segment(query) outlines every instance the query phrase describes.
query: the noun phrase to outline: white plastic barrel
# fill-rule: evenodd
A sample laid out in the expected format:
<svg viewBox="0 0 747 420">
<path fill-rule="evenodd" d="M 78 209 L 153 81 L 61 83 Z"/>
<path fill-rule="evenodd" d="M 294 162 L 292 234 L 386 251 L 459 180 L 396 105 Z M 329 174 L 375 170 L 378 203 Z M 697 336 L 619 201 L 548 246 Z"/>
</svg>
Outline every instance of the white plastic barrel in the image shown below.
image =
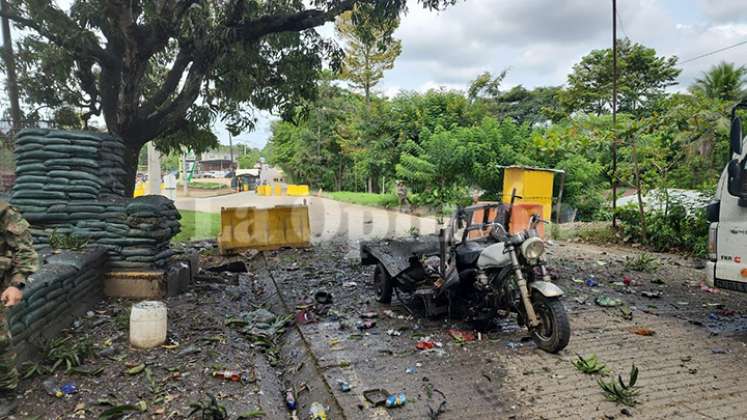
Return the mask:
<svg viewBox="0 0 747 420">
<path fill-rule="evenodd" d="M 144 301 L 133 305 L 131 310 L 130 319 L 130 344 L 135 347 L 142 348 L 150 348 L 158 346 L 165 342 L 167 333 L 167 309 L 164 303 L 157 301 Z"/>
</svg>

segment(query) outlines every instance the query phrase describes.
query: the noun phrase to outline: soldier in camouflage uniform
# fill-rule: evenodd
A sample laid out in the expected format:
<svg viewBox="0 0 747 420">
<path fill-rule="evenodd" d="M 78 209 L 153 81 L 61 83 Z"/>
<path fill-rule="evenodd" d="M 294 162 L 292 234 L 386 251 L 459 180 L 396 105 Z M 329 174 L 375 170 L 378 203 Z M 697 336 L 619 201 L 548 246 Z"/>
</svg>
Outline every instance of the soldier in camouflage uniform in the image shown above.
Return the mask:
<svg viewBox="0 0 747 420">
<path fill-rule="evenodd" d="M 14 406 L 12 400 L 1 400 L 11 396 L 18 383 L 18 374 L 15 364 L 15 354 L 10 351 L 10 339 L 5 314 L 6 308 L 19 303 L 23 296 L 23 290 L 29 282 L 29 277 L 38 267 L 38 257 L 32 245 L 32 240 L 28 223 L 17 210 L 0 199 L 0 273 L 3 291 L 0 295 L 0 300 L 4 306 L 0 306 L 0 417 L 6 416 L 12 413 Z"/>
</svg>

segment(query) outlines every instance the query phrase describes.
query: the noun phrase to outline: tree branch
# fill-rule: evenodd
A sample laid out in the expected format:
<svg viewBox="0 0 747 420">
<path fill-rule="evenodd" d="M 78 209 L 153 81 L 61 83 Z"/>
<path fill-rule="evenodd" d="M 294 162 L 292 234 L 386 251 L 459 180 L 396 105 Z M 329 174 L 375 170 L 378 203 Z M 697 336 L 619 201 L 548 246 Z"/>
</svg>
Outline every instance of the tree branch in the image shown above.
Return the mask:
<svg viewBox="0 0 747 420">
<path fill-rule="evenodd" d="M 191 56 L 187 49 L 182 48 L 179 52 L 161 87 L 146 103 L 142 108 L 141 114 L 147 117 L 158 109 L 176 90 L 184 72 L 192 60 Z"/>
<path fill-rule="evenodd" d="M 354 0 L 346 0 L 327 10 L 314 9 L 306 10 L 292 14 L 281 16 L 264 16 L 248 22 L 243 23 L 233 29 L 230 33 L 228 42 L 244 42 L 256 40 L 267 34 L 292 31 L 299 31 L 312 28 L 333 20 L 341 13 L 352 9 L 356 1 Z"/>
</svg>

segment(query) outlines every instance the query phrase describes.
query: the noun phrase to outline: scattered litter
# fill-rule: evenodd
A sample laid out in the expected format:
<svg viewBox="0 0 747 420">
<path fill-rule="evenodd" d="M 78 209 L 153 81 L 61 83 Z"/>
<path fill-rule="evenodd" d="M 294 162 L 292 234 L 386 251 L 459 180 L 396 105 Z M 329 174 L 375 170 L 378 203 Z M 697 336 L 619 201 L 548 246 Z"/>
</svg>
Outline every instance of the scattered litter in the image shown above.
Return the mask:
<svg viewBox="0 0 747 420">
<path fill-rule="evenodd" d="M 356 327 L 360 330 L 366 330 L 374 328 L 376 325 L 376 321 L 371 320 L 368 320 L 364 321 L 359 321 L 356 323 Z"/>
<path fill-rule="evenodd" d="M 662 279 L 657 277 L 651 280 L 651 283 L 657 285 L 664 285 L 667 283 L 662 280 Z"/>
<path fill-rule="evenodd" d="M 613 298 L 607 295 L 600 295 L 595 299 L 595 303 L 600 306 L 605 307 L 615 307 L 623 305 L 623 301 L 617 298 Z"/>
<path fill-rule="evenodd" d="M 225 370 L 223 371 L 216 371 L 212 373 L 212 376 L 216 378 L 221 378 L 228 381 L 237 382 L 241 381 L 242 377 L 242 373 L 238 371 Z"/>
<path fill-rule="evenodd" d="M 715 288 L 708 287 L 705 283 L 701 283 L 700 285 L 700 289 L 705 292 L 715 294 L 719 292 L 719 290 Z"/>
<path fill-rule="evenodd" d="M 327 420 L 327 415 L 326 410 L 323 405 L 318 402 L 312 402 L 310 409 L 310 420 Z"/>
<path fill-rule="evenodd" d="M 476 338 L 474 333 L 470 331 L 455 329 L 448 329 L 448 333 L 456 342 L 468 342 L 475 341 Z"/>
<path fill-rule="evenodd" d="M 736 311 L 732 309 L 722 309 L 718 311 L 718 315 L 721 316 L 727 317 L 731 317 L 736 315 Z"/>
<path fill-rule="evenodd" d="M 314 298 L 317 303 L 322 304 L 331 304 L 333 301 L 333 295 L 330 293 L 326 291 L 322 290 L 315 292 Z"/>
<path fill-rule="evenodd" d="M 389 395 L 386 400 L 385 404 L 387 408 L 391 408 L 400 407 L 405 405 L 407 401 L 406 396 L 403 392 L 398 394 Z"/>
<path fill-rule="evenodd" d="M 633 279 L 630 277 L 626 275 L 627 276 L 623 276 L 623 284 L 626 286 L 630 286 L 632 283 L 633 285 Z"/>
<path fill-rule="evenodd" d="M 521 343 L 511 342 L 510 341 L 506 343 L 506 346 L 513 350 L 517 349 L 523 346 Z"/>
<path fill-rule="evenodd" d="M 632 309 L 627 305 L 624 304 L 620 306 L 620 312 L 623 319 L 628 320 L 633 320 L 633 316 Z"/>
<path fill-rule="evenodd" d="M 652 336 L 656 334 L 655 330 L 645 327 L 633 327 L 628 330 L 634 334 L 641 336 Z"/>
<path fill-rule="evenodd" d="M 597 260 L 596 263 L 598 266 L 604 266 L 608 264 L 605 261 Z"/>
<path fill-rule="evenodd" d="M 660 298 L 663 296 L 663 292 L 661 291 L 644 291 L 640 293 L 643 297 L 652 298 Z"/>
<path fill-rule="evenodd" d="M 343 285 L 344 288 L 356 288 L 358 285 L 358 283 L 353 281 L 347 281 L 349 282 L 344 282 Z"/>
<path fill-rule="evenodd" d="M 130 368 L 125 372 L 129 375 L 133 375 L 131 376 L 137 375 L 143 372 L 145 368 L 145 364 L 142 364 L 142 363 Z"/>
<path fill-rule="evenodd" d="M 434 347 L 434 343 L 431 338 L 426 337 L 419 340 L 416 344 L 416 348 L 419 350 L 424 350 L 433 349 Z"/>
<path fill-rule="evenodd" d="M 726 354 L 727 352 L 725 349 L 718 347 L 714 348 L 711 349 L 711 350 L 713 354 Z"/>
<path fill-rule="evenodd" d="M 591 278 L 586 279 L 585 284 L 590 287 L 597 287 L 599 284 L 597 280 L 593 277 L 589 277 Z"/>
<path fill-rule="evenodd" d="M 373 319 L 378 318 L 378 313 L 371 311 L 367 312 L 366 312 L 360 315 L 361 318 L 366 319 Z"/>
<path fill-rule="evenodd" d="M 583 284 L 584 282 L 583 280 L 575 277 L 573 277 L 572 280 L 574 283 L 579 284 Z"/>
<path fill-rule="evenodd" d="M 314 315 L 310 312 L 305 310 L 301 310 L 296 313 L 296 315 L 295 320 L 297 325 L 304 325 L 316 322 L 317 321 Z"/>
<path fill-rule="evenodd" d="M 338 388 L 339 388 L 341 392 L 346 393 L 350 391 L 351 390 L 351 386 L 346 381 L 342 380 L 338 380 L 337 382 L 338 384 Z"/>
<path fill-rule="evenodd" d="M 583 305 L 584 303 L 585 305 L 589 297 L 586 295 L 580 295 L 574 298 L 574 300 L 578 303 Z"/>
<path fill-rule="evenodd" d="M 363 396 L 368 402 L 374 406 L 381 406 L 386 404 L 387 399 L 389 395 L 389 392 L 380 388 L 375 389 L 371 389 L 363 391 Z"/>
<path fill-rule="evenodd" d="M 286 406 L 289 411 L 293 411 L 297 409 L 297 401 L 296 401 L 294 393 L 292 389 L 288 389 L 286 392 L 286 398 L 285 396 Z"/>
<path fill-rule="evenodd" d="M 201 352 L 201 349 L 193 345 L 191 345 L 184 348 L 177 353 L 177 356 L 181 357 L 184 356 L 193 355 Z"/>
<path fill-rule="evenodd" d="M 408 374 L 413 374 L 417 372 L 417 369 L 413 367 L 409 367 L 405 369 L 405 373 Z"/>
<path fill-rule="evenodd" d="M 397 316 L 395 312 L 391 310 L 384 310 L 383 313 L 386 317 L 394 319 L 398 317 Z"/>
<path fill-rule="evenodd" d="M 400 336 L 401 334 L 401 332 L 397 330 L 393 329 L 390 329 L 386 331 L 386 334 L 390 336 Z"/>
</svg>

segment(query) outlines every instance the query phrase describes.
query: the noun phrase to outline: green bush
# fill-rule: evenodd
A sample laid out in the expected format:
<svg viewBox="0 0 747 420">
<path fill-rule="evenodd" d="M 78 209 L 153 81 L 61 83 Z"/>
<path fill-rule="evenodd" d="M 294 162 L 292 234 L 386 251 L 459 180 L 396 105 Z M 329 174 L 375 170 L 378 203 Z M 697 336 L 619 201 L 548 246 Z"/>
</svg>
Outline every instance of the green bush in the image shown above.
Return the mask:
<svg viewBox="0 0 747 420">
<path fill-rule="evenodd" d="M 333 200 L 355 204 L 367 206 L 391 208 L 396 208 L 398 205 L 398 199 L 396 195 L 391 193 L 379 194 L 374 193 L 352 192 L 338 191 L 340 192 L 332 192 L 328 194 Z"/>
<path fill-rule="evenodd" d="M 218 190 L 228 188 L 225 184 L 214 182 L 190 182 L 188 186 L 190 189 L 213 190 Z"/>
<path fill-rule="evenodd" d="M 703 208 L 688 213 L 682 204 L 674 202 L 669 205 L 667 211 L 657 210 L 650 210 L 645 213 L 646 231 L 646 240 L 643 239 L 643 233 L 638 210 L 636 206 L 627 206 L 618 210 L 618 215 L 623 233 L 627 240 L 640 243 L 656 251 L 666 251 L 683 252 L 701 257 L 707 254 L 708 225 Z"/>
</svg>

